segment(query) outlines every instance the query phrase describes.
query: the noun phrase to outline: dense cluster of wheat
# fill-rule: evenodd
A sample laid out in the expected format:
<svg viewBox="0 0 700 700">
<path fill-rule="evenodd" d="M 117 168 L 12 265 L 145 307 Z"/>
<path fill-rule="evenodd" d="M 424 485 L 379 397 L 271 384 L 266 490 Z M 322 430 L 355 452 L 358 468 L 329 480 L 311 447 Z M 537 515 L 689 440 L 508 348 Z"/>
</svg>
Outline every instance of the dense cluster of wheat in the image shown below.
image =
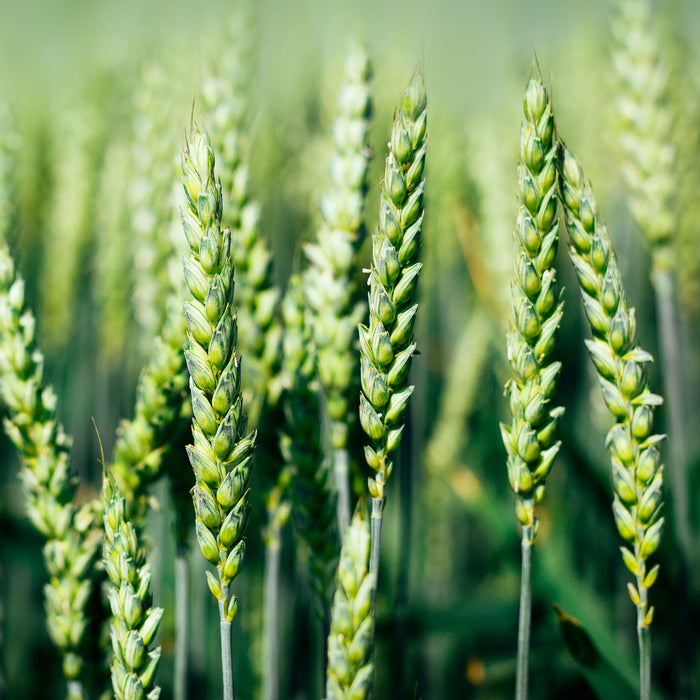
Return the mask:
<svg viewBox="0 0 700 700">
<path fill-rule="evenodd" d="M 354 45 L 328 91 L 336 100 L 300 93 L 296 110 L 256 116 L 256 16 L 247 8 L 205 49 L 204 68 L 194 77 L 188 61 L 150 61 L 104 93 L 131 91 L 129 112 L 116 96 L 114 113 L 92 96 L 55 121 L 48 182 L 20 176 L 30 141 L 0 104 L 0 392 L 7 434 L 20 459 L 21 508 L 0 503 L 12 524 L 25 517 L 42 543 L 45 628 L 62 664 L 62 693 L 73 700 L 112 695 L 119 699 L 201 696 L 291 698 L 450 697 L 470 691 L 477 697 L 549 697 L 541 658 L 556 655 L 551 674 L 558 694 L 586 686 L 601 696 L 652 698 L 652 686 L 690 699 L 694 693 L 693 609 L 696 567 L 687 383 L 682 372 L 693 307 L 682 306 L 679 250 L 685 250 L 681 156 L 673 134 L 675 85 L 646 1 L 619 0 L 613 17 L 610 62 L 616 75 L 617 143 L 627 209 L 611 206 L 613 187 L 593 187 L 566 143 L 582 142 L 563 100 L 555 104 L 537 61 L 525 82 L 520 129 L 512 117 L 476 123 L 472 144 L 463 144 L 446 123 L 421 65 L 380 94 L 370 80 L 390 71 Z M 11 609 L 0 658 L 0 690 L 31 681 L 12 671 L 23 642 Z M 608 619 L 628 576 L 627 590 L 636 611 L 638 654 L 633 653 L 632 623 L 611 631 Z M 646 250 L 607 230 L 600 212 L 639 228 Z M 47 227 L 40 254 L 22 239 L 28 224 Z M 191 79 L 190 94 L 178 95 L 168 80 L 175 70 Z M 557 603 L 559 632 L 547 628 L 543 603 Z M 660 649 L 652 667 L 652 628 Z M 658 372 L 643 345 L 660 356 Z"/>
</svg>

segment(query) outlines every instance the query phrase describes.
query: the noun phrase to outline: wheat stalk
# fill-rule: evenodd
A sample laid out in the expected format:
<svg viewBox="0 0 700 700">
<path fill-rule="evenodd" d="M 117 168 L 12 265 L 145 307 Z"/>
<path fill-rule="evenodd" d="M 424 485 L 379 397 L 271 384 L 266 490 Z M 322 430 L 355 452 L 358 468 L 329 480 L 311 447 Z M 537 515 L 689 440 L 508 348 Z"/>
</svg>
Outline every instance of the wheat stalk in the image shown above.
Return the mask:
<svg viewBox="0 0 700 700">
<path fill-rule="evenodd" d="M 222 203 L 220 183 L 215 179 L 214 154 L 208 135 L 193 123 L 182 156 L 183 184 L 188 203 L 182 210 L 183 228 L 191 253 L 183 262 L 189 297 L 184 305 L 189 344 L 186 356 L 190 376 L 193 416 L 192 429 L 194 444 L 187 448 L 196 481 L 193 491 L 197 540 L 205 559 L 217 567 L 218 580 L 208 571 L 207 578 L 212 593 L 219 603 L 225 700 L 232 700 L 234 693 L 230 646 L 231 624 L 237 612 L 237 599 L 229 587 L 243 564 L 245 549 L 243 537 L 249 510 L 248 486 L 256 436 L 254 432 L 246 434 L 247 420 L 243 412 L 240 384 L 241 369 L 236 347 L 236 319 L 232 312 L 233 274 L 230 231 L 221 229 Z"/>
<path fill-rule="evenodd" d="M 424 170 L 426 147 L 426 110 L 427 100 L 423 73 L 419 67 L 415 72 L 404 92 L 394 120 L 380 197 L 379 229 L 372 235 L 372 264 L 369 273 L 369 324 L 359 326 L 361 366 L 360 423 L 374 445 L 365 447 L 365 459 L 375 474 L 368 483 L 372 501 L 372 547 L 371 570 L 375 575 L 379 564 L 384 487 L 392 469 L 391 453 L 398 448 L 403 430 L 403 418 L 414 387 L 407 384 L 407 375 L 416 346 L 413 340 L 413 329 L 417 307 L 413 302 L 421 265 L 417 260 L 420 249 L 423 214 Z"/>
<path fill-rule="evenodd" d="M 0 248 L 0 390 L 11 415 L 5 420 L 5 430 L 21 455 L 23 468 L 21 476 L 27 500 L 27 514 L 34 527 L 45 541 L 43 551 L 45 564 L 51 580 L 44 588 L 48 632 L 63 657 L 63 672 L 67 682 L 69 700 L 78 700 L 85 697 L 83 644 L 88 623 L 86 607 L 92 588 L 91 573 L 101 539 L 99 507 L 91 502 L 79 508 L 74 504 L 75 488 L 71 478 L 69 457 L 70 439 L 56 419 L 56 397 L 52 389 L 44 384 L 43 369 L 44 358 L 35 344 L 35 319 L 25 306 L 23 280 L 15 273 L 14 264 L 6 248 Z"/>
<path fill-rule="evenodd" d="M 664 520 L 661 516 L 663 471 L 657 446 L 663 437 L 652 433 L 654 407 L 662 402 L 661 398 L 648 390 L 644 367 L 653 358 L 636 344 L 636 323 L 633 309 L 629 311 L 615 254 L 605 226 L 599 219 L 592 189 L 585 181 L 581 166 L 562 143 L 560 157 L 559 179 L 570 244 L 570 254 L 582 293 L 585 313 L 594 337 L 586 343 L 597 371 L 605 403 L 616 420 L 608 435 L 607 442 L 611 455 L 614 495 L 613 512 L 618 531 L 628 546 L 621 548 L 623 560 L 636 582 L 628 584 L 629 594 L 637 610 L 637 624 L 640 652 L 640 698 L 649 700 L 651 693 L 651 655 L 649 631 L 654 609 L 649 603 L 648 593 L 658 574 L 659 564 L 647 569 L 647 561 L 659 546 Z"/>
<path fill-rule="evenodd" d="M 328 639 L 328 658 L 326 700 L 364 700 L 370 697 L 373 675 L 372 655 L 374 631 L 374 623 L 372 610 L 377 578 L 369 569 L 370 557 L 370 529 L 364 504 L 360 500 L 350 525 L 344 535 L 337 575 L 337 585 L 333 603 L 330 632 Z"/>
<path fill-rule="evenodd" d="M 103 560 L 111 585 L 108 592 L 111 611 L 110 632 L 113 654 L 111 666 L 112 686 L 117 700 L 133 700 L 137 698 L 156 700 L 160 697 L 160 688 L 155 681 L 161 654 L 160 647 L 151 648 L 163 614 L 163 609 L 153 607 L 150 586 L 151 573 L 140 545 L 137 531 L 127 517 L 126 504 L 118 489 L 106 475 L 103 482 L 104 524 Z"/>
<path fill-rule="evenodd" d="M 329 164 L 330 186 L 321 201 L 322 223 L 315 242 L 304 246 L 309 265 L 304 275 L 304 287 L 309 306 L 313 312 L 312 319 L 316 349 L 316 370 L 325 398 L 324 405 L 330 420 L 330 438 L 334 461 L 333 465 L 338 493 L 338 517 L 341 536 L 349 524 L 351 511 L 348 445 L 348 435 L 354 421 L 353 399 L 357 360 L 353 348 L 355 340 L 354 330 L 365 313 L 365 305 L 359 301 L 353 274 L 357 267 L 358 251 L 364 239 L 362 221 L 366 192 L 370 153 L 368 141 L 371 104 L 369 85 L 372 70 L 365 51 L 354 49 L 347 55 L 344 80 L 337 99 L 337 112 L 333 126 L 333 149 Z"/>
</svg>

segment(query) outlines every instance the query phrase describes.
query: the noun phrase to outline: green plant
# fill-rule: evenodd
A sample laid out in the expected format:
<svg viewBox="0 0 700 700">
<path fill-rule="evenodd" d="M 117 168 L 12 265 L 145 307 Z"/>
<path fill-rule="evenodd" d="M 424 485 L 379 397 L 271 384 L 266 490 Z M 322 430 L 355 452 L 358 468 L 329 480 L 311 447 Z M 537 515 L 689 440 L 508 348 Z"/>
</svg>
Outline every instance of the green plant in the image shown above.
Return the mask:
<svg viewBox="0 0 700 700">
<path fill-rule="evenodd" d="M 50 579 L 45 587 L 46 621 L 50 637 L 63 656 L 63 670 L 70 700 L 77 700 L 87 697 L 84 663 L 84 649 L 87 623 L 86 608 L 92 589 L 92 567 L 103 535 L 98 524 L 101 516 L 99 506 L 91 501 L 79 508 L 74 503 L 75 485 L 71 478 L 69 457 L 70 439 L 56 418 L 56 394 L 44 383 L 43 370 L 44 358 L 35 344 L 35 319 L 25 306 L 23 281 L 15 272 L 14 264 L 6 247 L 0 247 L 0 370 L 2 398 L 11 415 L 5 420 L 5 430 L 21 455 L 23 467 L 21 475 L 27 502 L 27 515 L 44 541 L 44 560 Z"/>
<path fill-rule="evenodd" d="M 110 623 L 110 632 L 113 655 L 111 665 L 113 690 L 117 700 L 131 700 L 136 697 L 157 700 L 160 696 L 160 688 L 155 681 L 161 654 L 161 647 L 151 648 L 163 614 L 163 608 L 153 607 L 150 586 L 151 573 L 135 528 L 127 518 L 125 501 L 110 477 L 106 476 L 103 483 L 104 523 L 103 561 L 111 584 L 108 594 L 112 615 Z"/>
<path fill-rule="evenodd" d="M 315 378 L 315 367 L 310 312 L 304 305 L 305 296 L 302 278 L 295 274 L 290 280 L 282 305 L 284 328 L 284 343 L 283 366 L 285 390 L 282 395 L 285 423 L 280 439 L 280 449 L 290 476 L 290 489 L 292 500 L 292 514 L 295 530 L 308 551 L 312 586 L 315 593 L 318 613 L 324 623 L 328 621 L 333 574 L 339 550 L 336 519 L 335 496 L 331 486 L 332 481 L 329 461 L 324 458 L 320 422 L 320 391 Z"/>
<path fill-rule="evenodd" d="M 337 97 L 337 112 L 332 129 L 333 149 L 329 163 L 330 186 L 321 201 L 322 222 L 315 242 L 305 245 L 305 252 L 310 264 L 304 274 L 304 289 L 311 312 L 316 350 L 316 371 L 325 399 L 324 404 L 330 423 L 329 429 L 336 485 L 339 528 L 341 535 L 350 523 L 351 503 L 348 444 L 349 433 L 355 418 L 354 409 L 357 380 L 357 358 L 354 351 L 356 326 L 365 314 L 365 305 L 359 301 L 354 276 L 358 263 L 358 251 L 364 239 L 363 218 L 370 153 L 368 144 L 371 107 L 369 84 L 371 69 L 367 53 L 355 48 L 346 57 L 344 81 Z"/>
<path fill-rule="evenodd" d="M 649 603 L 648 592 L 658 576 L 659 564 L 647 569 L 647 560 L 659 547 L 664 520 L 661 516 L 663 473 L 657 446 L 664 437 L 652 433 L 654 407 L 661 403 L 661 398 L 649 391 L 644 367 L 653 358 L 636 344 L 636 323 L 633 309 L 629 311 L 616 257 L 605 226 L 600 222 L 592 188 L 585 182 L 582 167 L 562 144 L 560 156 L 560 185 L 570 243 L 570 254 L 582 294 L 585 313 L 594 337 L 586 343 L 597 371 L 605 404 L 616 420 L 608 435 L 607 442 L 611 455 L 614 495 L 613 512 L 619 533 L 629 546 L 621 548 L 623 560 L 636 582 L 628 584 L 629 594 L 637 610 L 637 626 L 640 654 L 640 699 L 647 700 L 651 697 L 651 654 L 649 630 L 655 609 Z"/>
<path fill-rule="evenodd" d="M 404 415 L 414 387 L 407 384 L 407 376 L 416 345 L 413 341 L 413 329 L 418 305 L 413 302 L 421 266 L 417 259 L 420 250 L 423 215 L 424 171 L 426 148 L 427 97 L 422 70 L 418 67 L 405 90 L 394 120 L 380 198 L 379 229 L 372 235 L 372 262 L 369 277 L 369 324 L 359 326 L 361 366 L 360 423 L 374 445 L 365 447 L 365 458 L 375 475 L 369 479 L 369 491 L 372 497 L 372 555 L 370 569 L 376 576 L 379 564 L 382 514 L 385 499 L 384 488 L 393 466 L 390 456 L 398 447 L 404 427 Z"/>
<path fill-rule="evenodd" d="M 518 189 L 519 207 L 514 238 L 514 279 L 511 285 L 512 322 L 507 337 L 508 357 L 515 376 L 505 384 L 512 416 L 511 425 L 501 425 L 503 441 L 506 448 L 509 483 L 516 496 L 516 514 L 521 527 L 522 571 L 516 688 L 516 699 L 523 700 L 527 697 L 531 604 L 531 557 L 538 526 L 534 508 L 543 498 L 545 481 L 551 470 L 560 445 L 555 439 L 556 424 L 564 409 L 551 404 L 561 363 L 551 360 L 563 312 L 558 293 L 554 265 L 558 242 L 557 199 L 556 186 L 557 148 L 551 102 L 536 68 L 526 88 L 523 104 L 525 119 L 521 129 L 520 154 L 518 166 Z"/>
<path fill-rule="evenodd" d="M 249 510 L 249 482 L 256 433 L 246 434 L 247 420 L 242 410 L 240 365 L 236 349 L 236 319 L 232 312 L 233 274 L 230 231 L 221 229 L 222 206 L 221 187 L 214 173 L 214 154 L 208 135 L 193 123 L 182 156 L 183 184 L 188 203 L 182 212 L 184 233 L 190 248 L 190 256 L 183 260 L 186 281 L 190 296 L 184 305 L 188 331 L 189 347 L 185 354 L 190 375 L 193 417 L 192 430 L 195 444 L 187 448 L 196 481 L 193 492 L 197 540 L 205 559 L 217 567 L 218 579 L 207 571 L 208 584 L 219 605 L 224 691 L 224 700 L 232 700 L 234 693 L 231 653 L 231 624 L 237 612 L 237 599 L 229 587 L 243 564 L 245 549 L 243 537 Z"/>
<path fill-rule="evenodd" d="M 328 646 L 328 662 L 326 696 L 327 700 L 364 700 L 370 697 L 373 674 L 372 647 L 374 632 L 374 624 L 372 608 L 376 584 L 376 576 L 369 571 L 370 547 L 370 530 L 364 501 L 360 500 L 350 525 L 344 535 L 337 573 L 337 586 L 334 598 Z"/>
</svg>

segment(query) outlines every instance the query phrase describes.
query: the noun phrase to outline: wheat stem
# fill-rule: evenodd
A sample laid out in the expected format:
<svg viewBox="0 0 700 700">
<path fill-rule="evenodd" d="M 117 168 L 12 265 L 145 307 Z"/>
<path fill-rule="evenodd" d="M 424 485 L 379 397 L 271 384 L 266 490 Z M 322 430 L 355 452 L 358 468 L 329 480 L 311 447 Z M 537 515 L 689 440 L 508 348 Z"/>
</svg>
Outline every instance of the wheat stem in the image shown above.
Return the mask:
<svg viewBox="0 0 700 700">
<path fill-rule="evenodd" d="M 264 660 L 263 685 L 262 699 L 267 700 L 279 700 L 279 617 L 281 544 L 278 533 L 274 541 L 267 543 L 265 551 L 264 596 L 264 625 L 263 636 L 265 645 L 263 654 Z"/>
<path fill-rule="evenodd" d="M 532 588 L 531 581 L 532 555 L 534 532 L 534 526 L 523 526 L 521 537 L 521 578 L 520 601 L 516 671 L 516 700 L 527 700 L 528 694 L 529 659 L 530 643 L 531 615 Z"/>
<path fill-rule="evenodd" d="M 188 618 L 190 609 L 189 592 L 189 571 L 187 559 L 189 548 L 185 546 L 178 546 L 174 565 L 175 585 L 175 610 L 176 614 L 175 629 L 175 647 L 173 676 L 174 680 L 174 700 L 186 700 L 188 693 L 188 652 L 189 632 Z"/>
<path fill-rule="evenodd" d="M 349 525 L 351 516 L 351 500 L 350 485 L 349 456 L 347 448 L 337 448 L 333 450 L 333 462 L 337 493 L 337 512 L 338 530 L 341 534 L 346 530 Z"/>
<path fill-rule="evenodd" d="M 223 696 L 224 700 L 234 700 L 235 696 L 234 685 L 232 657 L 231 634 L 231 623 L 226 617 L 225 603 L 223 598 L 218 601 L 220 617 L 220 635 L 221 651 Z M 227 586 L 222 586 L 222 596 L 228 596 Z"/>
</svg>

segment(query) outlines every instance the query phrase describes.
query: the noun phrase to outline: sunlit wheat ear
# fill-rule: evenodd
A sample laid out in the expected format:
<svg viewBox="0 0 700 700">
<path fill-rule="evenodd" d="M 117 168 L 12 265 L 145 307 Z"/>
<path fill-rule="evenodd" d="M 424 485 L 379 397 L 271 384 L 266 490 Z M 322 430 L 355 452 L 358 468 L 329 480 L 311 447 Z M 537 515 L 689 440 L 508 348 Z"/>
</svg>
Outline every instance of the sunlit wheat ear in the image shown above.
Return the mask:
<svg viewBox="0 0 700 700">
<path fill-rule="evenodd" d="M 630 597 L 637 609 L 637 623 L 640 647 L 642 698 L 650 698 L 650 645 L 648 631 L 655 610 L 649 605 L 648 592 L 658 576 L 659 565 L 648 568 L 648 560 L 659 547 L 664 520 L 661 516 L 663 475 L 658 446 L 663 436 L 653 433 L 653 411 L 663 400 L 649 390 L 644 366 L 653 358 L 636 344 L 636 327 L 634 310 L 629 310 L 616 257 L 605 226 L 599 219 L 593 191 L 585 181 L 581 165 L 561 143 L 559 159 L 559 180 L 570 244 L 569 250 L 582 294 L 585 314 L 594 337 L 586 342 L 597 372 L 605 403 L 615 420 L 606 440 L 611 457 L 614 494 L 613 512 L 618 531 L 627 545 L 621 548 L 623 561 L 634 577 L 634 583 L 628 583 Z"/>
<path fill-rule="evenodd" d="M 117 700 L 131 700 L 135 698 L 145 698 L 155 700 L 160 697 L 160 688 L 155 682 L 162 649 L 153 645 L 164 609 L 153 607 L 150 586 L 151 575 L 134 526 L 127 518 L 125 502 L 116 486 L 109 478 L 105 477 L 103 485 L 103 500 L 105 505 L 104 526 L 103 560 L 111 585 L 108 593 L 111 612 L 110 630 L 113 656 L 111 666 L 112 687 Z"/>
<path fill-rule="evenodd" d="M 241 392 L 241 367 L 236 347 L 237 331 L 236 318 L 232 311 L 233 283 L 230 230 L 221 228 L 222 207 L 221 188 L 214 172 L 215 157 L 208 135 L 193 124 L 182 155 L 183 184 L 187 200 L 182 212 L 183 227 L 190 251 L 183 263 L 188 292 L 184 307 L 188 333 L 188 349 L 185 354 L 190 376 L 193 415 L 192 430 L 194 442 L 187 449 L 195 477 L 193 494 L 197 542 L 206 560 L 216 567 L 217 577 L 207 572 L 209 587 L 219 604 L 225 699 L 233 699 L 233 682 L 230 645 L 230 625 L 237 612 L 237 599 L 229 586 L 241 570 L 245 552 L 244 534 L 249 514 L 249 484 L 256 434 L 247 432 L 247 419 L 243 411 Z"/>
<path fill-rule="evenodd" d="M 510 425 L 501 424 L 501 432 L 507 455 L 508 479 L 516 497 L 515 512 L 521 526 L 521 582 L 516 677 L 516 700 L 525 700 L 528 695 L 529 658 L 532 590 L 531 580 L 532 551 L 537 532 L 538 521 L 535 515 L 535 507 L 543 498 L 546 479 L 552 468 L 560 445 L 555 439 L 557 422 L 564 409 L 551 404 L 561 366 L 552 356 L 562 315 L 554 265 L 558 246 L 557 152 L 551 101 L 537 70 L 534 66 L 523 99 L 524 122 L 521 127 L 520 152 L 517 170 L 517 192 L 519 202 L 513 248 L 514 275 L 511 284 L 511 322 L 507 337 L 508 358 L 515 376 L 505 384 L 512 418 Z"/>
<path fill-rule="evenodd" d="M 51 388 L 44 383 L 44 357 L 35 344 L 35 319 L 25 305 L 23 280 L 15 273 L 14 264 L 6 248 L 0 245 L 0 390 L 9 414 L 4 423 L 5 430 L 20 453 L 22 464 L 21 476 L 27 501 L 27 514 L 36 530 L 45 541 L 43 551 L 49 582 L 44 589 L 48 632 L 63 657 L 63 671 L 68 687 L 68 697 L 73 700 L 85 697 L 83 644 L 88 624 L 86 608 L 92 589 L 92 570 L 102 536 L 99 507 L 89 503 L 79 508 L 74 504 L 75 486 L 71 476 L 69 456 L 70 440 L 56 418 L 57 399 Z"/>
<path fill-rule="evenodd" d="M 564 409 L 551 404 L 561 364 L 552 360 L 562 313 L 554 266 L 558 243 L 556 156 L 557 152 L 551 101 L 539 75 L 535 71 L 529 81 L 523 103 L 525 120 L 522 124 L 517 188 L 519 203 L 513 249 L 514 275 L 511 285 L 511 323 L 507 336 L 508 356 L 514 375 L 506 385 L 512 417 L 510 425 L 500 425 L 507 453 L 508 478 L 516 497 L 516 514 L 522 526 L 528 529 L 528 537 L 534 541 L 537 522 L 533 508 L 543 498 L 545 481 L 553 465 L 560 444 L 556 440 L 556 424 Z"/>
<path fill-rule="evenodd" d="M 369 277 L 369 323 L 359 325 L 361 368 L 360 423 L 373 444 L 365 448 L 366 461 L 375 474 L 368 482 L 371 496 L 383 502 L 385 484 L 392 471 L 391 454 L 399 447 L 404 426 L 404 417 L 413 388 L 406 381 L 416 345 L 413 341 L 413 331 L 418 305 L 413 301 L 422 264 L 419 259 L 423 218 L 424 172 L 426 149 L 427 96 L 422 70 L 418 69 L 405 90 L 395 116 L 381 189 L 379 227 L 372 237 L 372 261 Z"/>
<path fill-rule="evenodd" d="M 359 502 L 349 528 L 345 532 L 337 573 L 337 586 L 333 602 L 330 632 L 328 640 L 328 658 L 326 700 L 364 700 L 370 697 L 373 679 L 373 649 L 374 627 L 372 608 L 376 578 L 369 570 L 370 546 L 370 529 L 368 516 L 363 501 Z"/>
</svg>

